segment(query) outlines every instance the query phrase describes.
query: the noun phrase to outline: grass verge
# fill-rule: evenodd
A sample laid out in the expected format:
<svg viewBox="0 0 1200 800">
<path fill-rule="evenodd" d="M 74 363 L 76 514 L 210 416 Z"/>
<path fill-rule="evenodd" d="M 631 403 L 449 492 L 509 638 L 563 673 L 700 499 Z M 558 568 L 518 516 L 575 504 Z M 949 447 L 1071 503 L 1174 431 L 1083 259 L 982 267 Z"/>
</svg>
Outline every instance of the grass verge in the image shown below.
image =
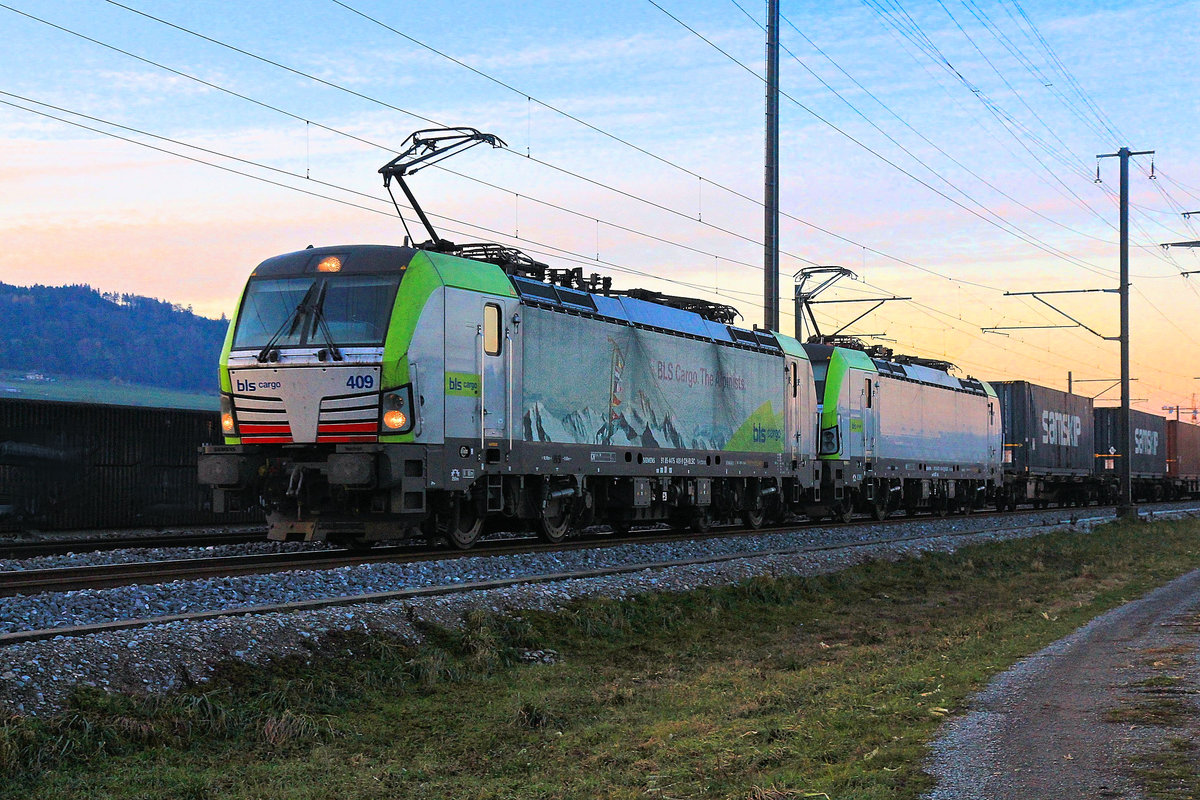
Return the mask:
<svg viewBox="0 0 1200 800">
<path fill-rule="evenodd" d="M 45 798 L 396 798 L 680 798 L 687 797 L 788 798 L 826 792 L 831 798 L 915 798 L 931 787 L 921 765 L 938 725 L 995 674 L 1093 617 L 1200 565 L 1200 522 L 1109 525 L 1088 536 L 1061 533 L 890 563 L 878 561 L 824 577 L 755 580 L 728 588 L 575 603 L 559 613 L 514 618 L 475 614 L 458 630 L 430 630 L 423 646 L 412 647 L 382 638 L 330 637 L 305 661 L 293 658 L 263 669 L 230 663 L 215 681 L 167 697 L 135 698 L 80 691 L 70 711 L 52 719 L 0 721 L 0 797 Z M 523 665 L 520 653 L 533 648 L 559 654 L 555 664 Z"/>
<path fill-rule="evenodd" d="M 1108 711 L 1106 717 L 1109 722 L 1136 727 L 1158 728 L 1160 741 L 1134 756 L 1123 767 L 1123 771 L 1135 781 L 1148 800 L 1187 800 L 1200 796 L 1200 716 L 1190 675 L 1194 675 L 1197 644 L 1183 640 L 1177 644 L 1142 651 L 1143 667 L 1151 672 L 1150 676 L 1131 684 L 1121 703 Z M 1200 633 L 1200 617 L 1195 617 L 1188 632 L 1192 637 Z"/>
</svg>

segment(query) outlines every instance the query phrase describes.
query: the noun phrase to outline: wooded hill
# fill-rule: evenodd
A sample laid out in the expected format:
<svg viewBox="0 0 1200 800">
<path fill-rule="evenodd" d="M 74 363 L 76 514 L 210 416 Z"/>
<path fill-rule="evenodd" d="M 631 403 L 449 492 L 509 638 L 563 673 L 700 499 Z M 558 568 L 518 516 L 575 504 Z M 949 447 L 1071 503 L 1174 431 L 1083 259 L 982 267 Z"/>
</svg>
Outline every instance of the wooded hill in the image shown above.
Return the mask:
<svg viewBox="0 0 1200 800">
<path fill-rule="evenodd" d="M 164 388 L 216 392 L 218 360 L 228 321 L 205 318 L 177 305 L 137 295 L 102 293 L 87 285 L 18 287 L 0 283 L 0 365 L 3 369 L 84 378 L 96 378 Z"/>
</svg>

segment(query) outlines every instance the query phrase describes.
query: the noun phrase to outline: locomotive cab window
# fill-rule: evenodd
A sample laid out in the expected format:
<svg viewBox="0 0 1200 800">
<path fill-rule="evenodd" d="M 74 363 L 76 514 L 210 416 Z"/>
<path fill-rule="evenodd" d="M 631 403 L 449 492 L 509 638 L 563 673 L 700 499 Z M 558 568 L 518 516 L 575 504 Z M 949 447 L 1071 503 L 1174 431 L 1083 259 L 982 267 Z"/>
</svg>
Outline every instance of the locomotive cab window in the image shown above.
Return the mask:
<svg viewBox="0 0 1200 800">
<path fill-rule="evenodd" d="M 500 355 L 502 346 L 501 327 L 501 308 L 495 304 L 489 303 L 484 306 L 484 319 L 483 334 L 485 355 L 496 356 Z"/>
<path fill-rule="evenodd" d="M 235 330 L 233 349 L 264 347 L 268 343 L 280 347 L 290 347 L 333 344 L 340 345 L 379 345 L 383 343 L 400 279 L 399 275 L 348 275 L 333 273 L 320 278 L 309 276 L 252 278 L 246 288 Z"/>
<path fill-rule="evenodd" d="M 865 390 L 864 388 L 865 404 L 865 408 L 872 408 L 872 383 L 871 378 L 865 378 Z"/>
<path fill-rule="evenodd" d="M 791 368 L 792 397 L 797 397 L 798 375 L 798 371 L 797 366 L 794 362 L 791 366 Z"/>
</svg>

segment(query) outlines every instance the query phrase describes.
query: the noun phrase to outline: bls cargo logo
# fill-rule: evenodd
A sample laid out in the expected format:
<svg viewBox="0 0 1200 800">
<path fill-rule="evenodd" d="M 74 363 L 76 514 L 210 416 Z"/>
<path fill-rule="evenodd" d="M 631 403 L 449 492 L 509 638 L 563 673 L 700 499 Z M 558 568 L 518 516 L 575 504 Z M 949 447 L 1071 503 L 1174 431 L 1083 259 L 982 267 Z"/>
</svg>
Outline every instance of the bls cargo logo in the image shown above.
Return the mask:
<svg viewBox="0 0 1200 800">
<path fill-rule="evenodd" d="M 1135 429 L 1134 434 L 1134 455 L 1157 455 L 1158 450 L 1159 438 L 1159 432 L 1142 429 Z"/>
<path fill-rule="evenodd" d="M 479 374 L 453 372 L 447 371 L 445 375 L 445 391 L 448 396 L 462 396 L 479 397 L 481 388 L 481 380 Z"/>
<path fill-rule="evenodd" d="M 753 441 L 757 443 L 777 442 L 782 440 L 783 436 L 782 430 L 778 428 L 768 428 L 756 423 L 752 427 Z"/>
<path fill-rule="evenodd" d="M 252 380 L 246 380 L 238 378 L 235 382 L 235 392 L 244 393 L 250 393 L 261 389 L 266 390 L 280 389 L 281 383 L 277 381 L 260 381 L 256 383 Z"/>
<path fill-rule="evenodd" d="M 1041 420 L 1043 432 L 1041 438 L 1042 444 L 1060 445 L 1074 447 L 1078 447 L 1082 426 L 1080 416 L 1053 411 L 1043 410 Z"/>
</svg>

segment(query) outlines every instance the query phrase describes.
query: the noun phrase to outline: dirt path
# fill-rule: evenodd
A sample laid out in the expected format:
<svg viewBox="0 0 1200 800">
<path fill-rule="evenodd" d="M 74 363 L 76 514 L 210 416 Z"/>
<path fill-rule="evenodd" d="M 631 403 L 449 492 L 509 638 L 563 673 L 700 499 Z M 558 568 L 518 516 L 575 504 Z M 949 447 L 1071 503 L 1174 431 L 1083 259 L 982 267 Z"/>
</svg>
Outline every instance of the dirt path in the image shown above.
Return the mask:
<svg viewBox="0 0 1200 800">
<path fill-rule="evenodd" d="M 1196 657 L 1200 634 L 1200 570 L 1196 570 L 1132 603 L 1113 610 L 1021 662 L 995 680 L 973 700 L 968 714 L 947 724 L 934 748 L 928 770 L 939 782 L 929 800 L 1023 800 L 1114 797 L 1141 798 L 1127 766 L 1137 753 L 1159 749 L 1168 737 L 1198 737 L 1196 688 L 1200 688 L 1200 658 Z M 1113 709 L 1143 708 L 1155 702 L 1156 690 L 1134 685 L 1152 678 L 1171 682 L 1184 692 L 1175 692 L 1192 709 L 1179 726 L 1167 728 L 1151 724 L 1140 712 L 1125 722 L 1108 721 Z"/>
</svg>

